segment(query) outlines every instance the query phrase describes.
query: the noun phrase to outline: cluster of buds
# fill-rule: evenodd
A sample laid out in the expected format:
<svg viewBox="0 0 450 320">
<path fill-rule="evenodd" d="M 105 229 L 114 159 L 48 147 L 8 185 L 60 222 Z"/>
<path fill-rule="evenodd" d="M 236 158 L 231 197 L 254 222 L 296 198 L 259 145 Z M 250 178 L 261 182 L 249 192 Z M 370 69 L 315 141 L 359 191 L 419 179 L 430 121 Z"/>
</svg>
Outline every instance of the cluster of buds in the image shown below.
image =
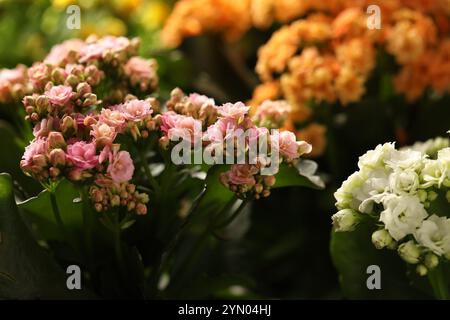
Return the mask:
<svg viewBox="0 0 450 320">
<path fill-rule="evenodd" d="M 167 106 L 168 111 L 161 115 L 161 130 L 163 135 L 160 139 L 160 145 L 164 148 L 168 148 L 172 145 L 170 141 L 179 141 L 180 138 L 187 142 L 195 152 L 197 147 L 205 147 L 211 153 L 213 164 L 230 163 L 228 159 L 233 158 L 233 163 L 238 163 L 231 166 L 231 170 L 222 174 L 220 178 L 221 183 L 242 198 L 252 197 L 256 199 L 270 195 L 270 188 L 275 184 L 275 176 L 281 163 L 294 164 L 302 155 L 311 152 L 311 146 L 303 141 L 297 141 L 294 133 L 287 131 L 279 133 L 275 130 L 271 134 L 267 127 L 258 127 L 252 120 L 249 114 L 250 107 L 241 102 L 224 104 L 216 107 L 213 100 L 197 94 L 192 94 L 187 97 L 179 89 L 175 89 Z M 201 110 L 210 109 L 209 114 L 214 114 L 215 121 L 211 123 L 205 122 L 205 118 L 201 119 Z M 289 108 L 281 102 L 266 101 L 266 105 L 272 107 L 280 104 L 286 108 Z"/>
<path fill-rule="evenodd" d="M 104 179 L 98 179 L 99 184 L 92 185 L 89 190 L 89 194 L 94 204 L 95 210 L 98 212 L 103 212 L 115 208 L 122 207 L 126 207 L 127 211 L 131 212 L 133 211 L 140 215 L 145 215 L 147 212 L 146 204 L 149 202 L 149 198 L 147 194 L 141 193 L 137 190 L 135 185 L 127 182 L 121 183 L 111 183 L 111 180 L 105 183 Z"/>
<path fill-rule="evenodd" d="M 30 95 L 24 97 L 23 102 L 26 112 L 26 119 L 34 125 L 33 133 L 35 138 L 26 149 L 21 164 L 22 170 L 39 181 L 45 186 L 62 178 L 78 183 L 96 186 L 97 190 L 91 195 L 97 211 L 106 211 L 115 206 L 125 206 L 127 210 L 142 214 L 147 213 L 148 196 L 136 191 L 134 186 L 129 183 L 134 173 L 134 163 L 128 151 L 124 150 L 117 140 L 120 135 L 131 135 L 135 140 L 148 137 L 150 131 L 158 130 L 158 118 L 151 115 L 159 110 L 159 102 L 153 98 L 142 100 L 134 95 L 133 86 L 140 82 L 145 83 L 137 89 L 141 95 L 148 95 L 157 87 L 156 62 L 147 63 L 148 61 L 136 56 L 139 41 L 124 38 L 106 37 L 101 39 L 91 38 L 85 41 L 70 40 L 54 47 L 44 62 L 37 63 L 28 70 L 29 82 L 33 89 Z M 102 101 L 96 98 L 101 95 Z M 112 100 L 117 104 L 111 105 Z"/>
<path fill-rule="evenodd" d="M 257 165 L 241 164 L 243 165 L 237 164 L 231 166 L 230 170 L 221 174 L 220 177 L 220 182 L 236 194 L 238 198 L 245 199 L 252 198 L 257 199 L 264 198 L 269 196 L 271 187 L 275 185 L 276 179 L 275 175 L 270 175 L 264 176 L 260 174 L 260 169 Z"/>
<path fill-rule="evenodd" d="M 274 128 L 281 128 L 285 126 L 285 123 L 291 111 L 291 106 L 284 100 L 279 100 L 275 101 L 269 100 L 265 100 L 261 105 L 257 107 L 252 118 L 253 122 L 259 126 L 265 127 L 270 129 Z"/>
<path fill-rule="evenodd" d="M 193 93 L 188 96 L 185 95 L 183 91 L 179 88 L 174 88 L 171 93 L 170 98 L 166 103 L 166 108 L 171 111 L 173 111 L 178 114 L 189 116 L 201 121 L 204 128 L 216 122 L 218 114 L 216 106 L 214 99 L 210 98 L 206 96 L 195 93 Z"/>
<path fill-rule="evenodd" d="M 61 117 L 86 110 L 92 107 L 99 105 L 102 101 L 97 99 L 97 95 L 93 93 L 90 85 L 86 82 L 81 82 L 75 87 L 64 85 L 53 85 L 51 81 L 46 84 L 44 94 L 35 94 L 24 97 L 23 102 L 26 113 L 26 120 L 35 124 L 48 117 Z"/>
<path fill-rule="evenodd" d="M 31 90 L 27 77 L 26 67 L 22 65 L 18 65 L 15 69 L 0 69 L 0 103 L 4 104 L 19 101 L 23 98 L 24 95 L 28 94 Z"/>
</svg>

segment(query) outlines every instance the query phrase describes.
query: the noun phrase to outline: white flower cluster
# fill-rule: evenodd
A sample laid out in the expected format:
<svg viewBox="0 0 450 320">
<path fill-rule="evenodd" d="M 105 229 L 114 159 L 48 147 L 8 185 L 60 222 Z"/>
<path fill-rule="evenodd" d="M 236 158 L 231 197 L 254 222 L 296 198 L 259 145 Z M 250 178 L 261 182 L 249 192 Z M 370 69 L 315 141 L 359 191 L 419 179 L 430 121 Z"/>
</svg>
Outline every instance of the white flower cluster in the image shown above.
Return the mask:
<svg viewBox="0 0 450 320">
<path fill-rule="evenodd" d="M 363 220 L 373 223 L 381 228 L 372 234 L 372 243 L 379 249 L 383 248 L 396 249 L 401 257 L 408 263 L 417 264 L 417 272 L 422 275 L 439 263 L 439 259 L 450 259 L 450 148 L 444 138 L 440 138 L 406 149 L 396 150 L 393 143 L 380 144 L 373 150 L 369 151 L 359 159 L 358 166 L 360 170 L 351 175 L 334 194 L 337 201 L 335 206 L 340 210 L 332 218 L 335 231 L 352 231 Z M 434 153 L 434 158 L 430 157 L 426 152 Z M 442 147 L 437 151 L 438 146 Z"/>
</svg>

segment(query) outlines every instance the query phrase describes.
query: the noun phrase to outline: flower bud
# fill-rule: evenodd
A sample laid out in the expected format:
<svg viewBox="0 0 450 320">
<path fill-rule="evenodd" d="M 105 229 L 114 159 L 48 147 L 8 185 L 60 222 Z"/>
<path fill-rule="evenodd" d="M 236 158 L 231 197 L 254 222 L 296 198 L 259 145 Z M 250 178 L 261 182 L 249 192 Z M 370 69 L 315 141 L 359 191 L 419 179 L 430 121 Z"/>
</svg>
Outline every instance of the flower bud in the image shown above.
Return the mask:
<svg viewBox="0 0 450 320">
<path fill-rule="evenodd" d="M 428 196 L 427 192 L 424 190 L 420 189 L 420 191 L 419 189 L 417 193 L 419 198 L 419 199 L 422 203 L 426 201 Z"/>
<path fill-rule="evenodd" d="M 47 166 L 47 161 L 45 155 L 41 154 L 36 154 L 38 155 L 34 155 L 32 159 L 33 160 L 33 164 L 38 167 L 42 168 L 46 166 Z"/>
<path fill-rule="evenodd" d="M 89 127 L 96 124 L 97 122 L 97 121 L 94 117 L 90 116 L 86 116 L 83 121 L 84 126 Z"/>
<path fill-rule="evenodd" d="M 60 68 L 56 68 L 52 71 L 51 75 L 52 81 L 55 83 L 62 83 L 64 82 L 65 74 L 64 70 Z"/>
<path fill-rule="evenodd" d="M 265 176 L 264 179 L 264 184 L 269 187 L 273 187 L 271 186 L 275 185 L 276 180 L 275 176 L 271 175 L 267 176 Z"/>
<path fill-rule="evenodd" d="M 37 97 L 35 101 L 36 109 L 37 113 L 42 114 L 47 111 L 50 104 L 49 105 L 49 101 L 47 97 L 43 95 L 41 95 Z"/>
<path fill-rule="evenodd" d="M 66 161 L 66 157 L 65 153 L 62 149 L 58 148 L 56 148 L 51 151 L 49 155 L 50 161 L 51 164 L 56 167 L 57 166 L 64 166 Z"/>
<path fill-rule="evenodd" d="M 133 201 L 130 201 L 127 206 L 127 210 L 130 211 L 134 209 L 135 209 L 136 205 L 137 204 Z"/>
<path fill-rule="evenodd" d="M 78 181 L 82 179 L 82 174 L 83 172 L 79 169 L 73 169 L 69 172 L 68 176 L 69 180 L 74 181 Z"/>
<path fill-rule="evenodd" d="M 340 232 L 353 231 L 355 227 L 359 222 L 360 219 L 357 212 L 355 210 L 349 209 L 343 209 L 338 212 L 332 216 L 333 225 L 335 229 L 336 232 Z"/>
<path fill-rule="evenodd" d="M 91 90 L 91 86 L 87 83 L 86 82 L 82 82 L 77 85 L 77 89 L 76 90 L 80 97 L 83 97 L 84 95 L 92 92 Z"/>
<path fill-rule="evenodd" d="M 26 106 L 35 106 L 35 98 L 32 96 L 25 96 L 23 100 L 23 104 Z"/>
<path fill-rule="evenodd" d="M 432 269 L 436 267 L 439 263 L 439 258 L 434 254 L 430 252 L 426 254 L 424 262 L 425 266 L 429 269 Z"/>
<path fill-rule="evenodd" d="M 261 193 L 263 190 L 263 184 L 262 186 L 259 182 L 258 184 L 256 184 L 254 188 L 255 188 L 255 192 L 257 193 Z"/>
<path fill-rule="evenodd" d="M 164 150 L 167 150 L 169 146 L 170 142 L 169 138 L 166 136 L 164 136 L 159 139 L 159 143 L 160 147 Z"/>
<path fill-rule="evenodd" d="M 88 93 L 84 96 L 85 99 L 83 103 L 83 107 L 85 107 L 94 105 L 98 103 L 96 94 Z"/>
<path fill-rule="evenodd" d="M 65 140 L 63 136 L 60 132 L 54 131 L 53 131 L 49 133 L 48 137 L 49 145 L 51 149 L 60 148 L 62 148 L 66 146 L 66 144 Z"/>
<path fill-rule="evenodd" d="M 103 205 L 99 203 L 95 203 L 94 208 L 95 206 L 95 210 L 98 212 L 101 212 L 103 208 L 102 206 Z"/>
<path fill-rule="evenodd" d="M 67 82 L 65 83 L 71 86 L 74 87 L 79 83 L 79 81 L 78 77 L 72 74 L 70 74 L 67 78 L 65 82 Z"/>
<path fill-rule="evenodd" d="M 420 264 L 416 267 L 416 272 L 421 276 L 425 276 L 428 272 L 427 268 L 424 265 Z"/>
<path fill-rule="evenodd" d="M 372 242 L 377 249 L 380 249 L 391 246 L 392 242 L 394 242 L 394 240 L 390 235 L 388 231 L 384 229 L 382 229 L 375 231 L 372 235 L 371 240 L 372 238 Z"/>
<path fill-rule="evenodd" d="M 67 116 L 63 118 L 61 126 L 62 133 L 66 136 L 70 136 L 69 137 L 73 135 L 77 132 L 77 124 L 75 120 L 71 117 L 69 116 Z"/>
<path fill-rule="evenodd" d="M 398 251 L 399 255 L 407 262 L 411 264 L 416 264 L 419 262 L 420 254 L 421 256 L 421 251 L 419 247 L 415 244 L 413 240 L 410 240 L 409 242 L 403 243 L 399 246 Z"/>
<path fill-rule="evenodd" d="M 60 170 L 59 169 L 55 167 L 51 167 L 49 170 L 49 173 L 52 178 L 56 178 L 60 173 Z"/>
<path fill-rule="evenodd" d="M 147 213 L 147 209 L 146 205 L 145 205 L 141 203 L 140 203 L 136 205 L 136 213 L 139 215 L 145 215 Z"/>
<path fill-rule="evenodd" d="M 111 199 L 111 206 L 116 207 L 114 206 L 119 206 L 121 201 L 120 202 L 120 197 L 118 195 L 114 195 Z"/>
<path fill-rule="evenodd" d="M 438 194 L 437 193 L 433 191 L 429 191 L 428 194 L 427 199 L 430 201 L 434 201 L 438 196 Z"/>
</svg>

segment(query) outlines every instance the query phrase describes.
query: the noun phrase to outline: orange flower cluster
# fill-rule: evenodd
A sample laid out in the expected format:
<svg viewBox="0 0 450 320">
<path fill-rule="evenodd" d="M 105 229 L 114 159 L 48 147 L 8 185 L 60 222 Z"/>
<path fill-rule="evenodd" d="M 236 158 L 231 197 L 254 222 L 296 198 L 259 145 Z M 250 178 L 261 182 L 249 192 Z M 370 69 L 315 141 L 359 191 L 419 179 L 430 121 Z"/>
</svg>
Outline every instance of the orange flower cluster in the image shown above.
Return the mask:
<svg viewBox="0 0 450 320">
<path fill-rule="evenodd" d="M 304 0 L 249 0 L 237 1 L 215 0 L 181 0 L 176 4 L 163 32 L 163 37 L 168 45 L 177 46 L 184 37 L 197 35 L 206 32 L 219 33 L 229 40 L 236 40 L 252 27 L 263 28 L 271 26 L 275 21 L 283 23 L 292 22 L 275 31 L 269 41 L 259 49 L 256 71 L 262 82 L 254 91 L 251 105 L 257 106 L 266 100 L 286 99 L 292 105 L 292 112 L 286 128 L 295 129 L 295 123 L 311 122 L 312 111 L 309 103 L 339 103 L 343 105 L 360 101 L 366 90 L 366 82 L 375 66 L 377 49 L 381 48 L 394 57 L 400 68 L 394 78 L 395 91 L 405 96 L 408 101 L 417 100 L 428 88 L 441 95 L 450 89 L 450 0 L 334 0 L 326 1 Z M 298 134 L 303 139 L 310 138 L 309 142 L 316 141 L 313 150 L 325 150 L 325 127 L 313 123 Z M 369 19 L 372 14 L 365 11 L 372 5 L 380 7 L 381 28 L 368 28 Z"/>
</svg>

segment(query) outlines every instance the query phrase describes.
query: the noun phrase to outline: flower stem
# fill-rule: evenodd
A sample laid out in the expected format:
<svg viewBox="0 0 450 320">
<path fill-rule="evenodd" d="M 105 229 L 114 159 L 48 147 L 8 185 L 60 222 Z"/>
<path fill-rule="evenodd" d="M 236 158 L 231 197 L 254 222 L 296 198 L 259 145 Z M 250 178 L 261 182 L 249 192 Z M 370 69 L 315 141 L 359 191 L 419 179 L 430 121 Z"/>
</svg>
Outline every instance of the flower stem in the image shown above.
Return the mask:
<svg viewBox="0 0 450 320">
<path fill-rule="evenodd" d="M 115 225 L 114 234 L 114 249 L 117 262 L 119 267 L 120 273 L 125 280 L 126 274 L 126 270 L 124 262 L 124 258 L 122 245 L 121 238 L 121 226 L 119 216 L 119 212 L 117 211 L 112 213 L 114 217 L 114 227 Z"/>
<path fill-rule="evenodd" d="M 151 186 L 154 190 L 156 192 L 159 188 L 159 186 L 157 182 L 153 176 L 152 175 L 150 171 L 149 165 L 146 157 L 143 151 L 141 150 L 139 150 L 139 155 L 147 178 Z"/>
<path fill-rule="evenodd" d="M 434 293 L 436 299 L 441 300 L 449 300 L 450 298 L 448 290 L 447 282 L 445 277 L 444 270 L 441 268 L 443 267 L 439 265 L 436 267 L 428 271 L 428 278 Z"/>
<path fill-rule="evenodd" d="M 59 209 L 54 191 L 49 191 L 50 196 L 51 204 L 55 219 L 58 226 L 62 233 L 65 240 L 69 242 L 70 242 L 69 239 L 67 230 L 65 226 L 61 217 L 60 211 Z"/>
<path fill-rule="evenodd" d="M 234 213 L 233 213 L 221 223 L 220 223 L 213 228 L 217 230 L 219 229 L 222 229 L 226 227 L 235 220 L 236 217 L 241 213 L 248 203 L 248 201 L 247 200 L 243 200 L 242 202 Z"/>
</svg>

